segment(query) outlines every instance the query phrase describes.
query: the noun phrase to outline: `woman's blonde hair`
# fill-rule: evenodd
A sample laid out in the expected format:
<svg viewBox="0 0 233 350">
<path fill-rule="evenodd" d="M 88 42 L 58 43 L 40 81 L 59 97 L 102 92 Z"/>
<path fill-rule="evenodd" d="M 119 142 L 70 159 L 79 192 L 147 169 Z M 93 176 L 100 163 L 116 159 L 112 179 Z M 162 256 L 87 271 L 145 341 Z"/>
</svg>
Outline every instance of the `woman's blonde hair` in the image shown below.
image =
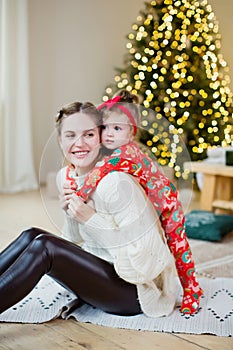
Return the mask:
<svg viewBox="0 0 233 350">
<path fill-rule="evenodd" d="M 56 126 L 59 136 L 61 132 L 62 123 L 65 117 L 66 117 L 79 112 L 87 115 L 91 117 L 94 121 L 96 125 L 96 126 L 100 127 L 102 124 L 102 116 L 100 112 L 96 109 L 95 105 L 90 102 L 73 102 L 63 106 L 58 112 L 55 119 Z"/>
</svg>

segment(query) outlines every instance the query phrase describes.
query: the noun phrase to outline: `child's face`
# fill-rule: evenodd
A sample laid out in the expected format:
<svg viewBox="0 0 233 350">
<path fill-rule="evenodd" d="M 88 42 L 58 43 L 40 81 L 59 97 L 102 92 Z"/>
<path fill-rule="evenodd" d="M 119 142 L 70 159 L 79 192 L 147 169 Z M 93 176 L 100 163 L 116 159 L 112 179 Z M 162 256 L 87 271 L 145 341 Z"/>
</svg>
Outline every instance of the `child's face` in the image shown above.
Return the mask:
<svg viewBox="0 0 233 350">
<path fill-rule="evenodd" d="M 124 114 L 122 114 L 115 112 L 110 112 L 109 116 L 105 117 L 103 121 L 102 139 L 102 143 L 106 148 L 110 149 L 114 149 L 126 144 L 133 140 L 133 132 L 131 127 L 129 123 L 128 117 Z"/>
</svg>

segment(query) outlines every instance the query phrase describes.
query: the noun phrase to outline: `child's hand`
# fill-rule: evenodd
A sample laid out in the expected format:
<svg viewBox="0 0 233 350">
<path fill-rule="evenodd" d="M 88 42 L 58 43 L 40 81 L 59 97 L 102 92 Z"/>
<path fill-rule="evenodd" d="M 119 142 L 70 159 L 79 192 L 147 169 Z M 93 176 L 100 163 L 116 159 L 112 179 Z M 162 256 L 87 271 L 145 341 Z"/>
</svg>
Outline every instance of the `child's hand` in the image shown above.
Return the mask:
<svg viewBox="0 0 233 350">
<path fill-rule="evenodd" d="M 78 222 L 83 224 L 84 223 L 88 221 L 96 212 L 94 208 L 88 204 L 85 203 L 81 198 L 74 194 L 70 196 L 69 201 L 67 213 L 69 215 L 73 218 L 77 220 Z"/>
</svg>

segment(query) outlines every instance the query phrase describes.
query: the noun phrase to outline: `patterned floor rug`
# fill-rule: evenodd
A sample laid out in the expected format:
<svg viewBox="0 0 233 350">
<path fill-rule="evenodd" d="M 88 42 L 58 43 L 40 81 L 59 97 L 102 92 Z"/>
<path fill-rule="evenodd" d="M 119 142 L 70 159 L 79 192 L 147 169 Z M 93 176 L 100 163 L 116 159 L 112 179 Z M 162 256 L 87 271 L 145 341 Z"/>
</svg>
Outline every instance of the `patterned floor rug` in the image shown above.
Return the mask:
<svg viewBox="0 0 233 350">
<path fill-rule="evenodd" d="M 189 239 L 193 254 L 196 264 L 196 269 L 200 276 L 217 277 L 233 277 L 233 232 L 224 237 L 220 242 L 213 242 Z"/>
<path fill-rule="evenodd" d="M 108 314 L 85 304 L 77 308 L 78 301 L 73 294 L 68 292 L 63 288 L 47 276 L 45 276 L 28 296 L 22 301 L 0 315 L 0 322 L 39 323 L 43 323 L 58 317 L 66 319 L 73 317 L 80 322 L 87 322 L 110 327 L 154 331 L 197 334 L 201 334 L 206 333 L 221 336 L 233 336 L 233 278 L 218 278 L 214 279 L 204 278 L 199 279 L 205 292 L 201 302 L 201 308 L 197 314 L 190 316 L 181 314 L 177 307 L 171 315 L 167 317 L 155 318 L 150 318 L 143 315 L 124 317 Z M 178 305 L 181 299 L 180 290 L 177 295 Z"/>
<path fill-rule="evenodd" d="M 233 254 L 233 233 L 224 238 L 222 242 L 218 243 L 213 243 L 202 241 L 190 241 L 195 259 L 197 263 L 197 271 L 200 276 L 199 280 L 205 292 L 202 298 L 200 311 L 196 314 L 191 316 L 185 316 L 180 313 L 177 307 L 171 315 L 167 317 L 156 318 L 150 318 L 143 315 L 139 315 L 130 317 L 123 317 L 107 314 L 99 310 L 86 305 L 78 306 L 78 299 L 71 293 L 66 290 L 48 277 L 44 276 L 38 284 L 28 296 L 19 303 L 14 306 L 0 315 L 0 322 L 41 323 L 49 321 L 55 318 L 60 317 L 65 319 L 73 317 L 80 322 L 87 322 L 110 327 L 166 332 L 197 334 L 213 334 L 219 336 L 233 336 L 233 274 L 232 270 Z M 181 289 L 177 293 L 177 306 L 181 300 Z"/>
</svg>

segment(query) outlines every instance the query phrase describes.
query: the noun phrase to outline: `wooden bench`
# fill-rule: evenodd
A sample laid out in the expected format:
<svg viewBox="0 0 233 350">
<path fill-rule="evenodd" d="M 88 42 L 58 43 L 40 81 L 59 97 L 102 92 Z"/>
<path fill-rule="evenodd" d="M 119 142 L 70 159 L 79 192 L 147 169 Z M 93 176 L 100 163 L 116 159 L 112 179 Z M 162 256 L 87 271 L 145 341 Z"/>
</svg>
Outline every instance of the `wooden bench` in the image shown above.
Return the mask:
<svg viewBox="0 0 233 350">
<path fill-rule="evenodd" d="M 197 173 L 203 173 L 204 177 L 203 184 L 203 188 L 201 192 L 200 209 L 205 210 L 215 211 L 217 209 L 221 209 L 229 211 L 233 211 L 233 166 L 228 166 L 221 164 L 217 164 L 209 163 L 201 161 L 195 162 L 184 162 L 184 169 Z"/>
</svg>

